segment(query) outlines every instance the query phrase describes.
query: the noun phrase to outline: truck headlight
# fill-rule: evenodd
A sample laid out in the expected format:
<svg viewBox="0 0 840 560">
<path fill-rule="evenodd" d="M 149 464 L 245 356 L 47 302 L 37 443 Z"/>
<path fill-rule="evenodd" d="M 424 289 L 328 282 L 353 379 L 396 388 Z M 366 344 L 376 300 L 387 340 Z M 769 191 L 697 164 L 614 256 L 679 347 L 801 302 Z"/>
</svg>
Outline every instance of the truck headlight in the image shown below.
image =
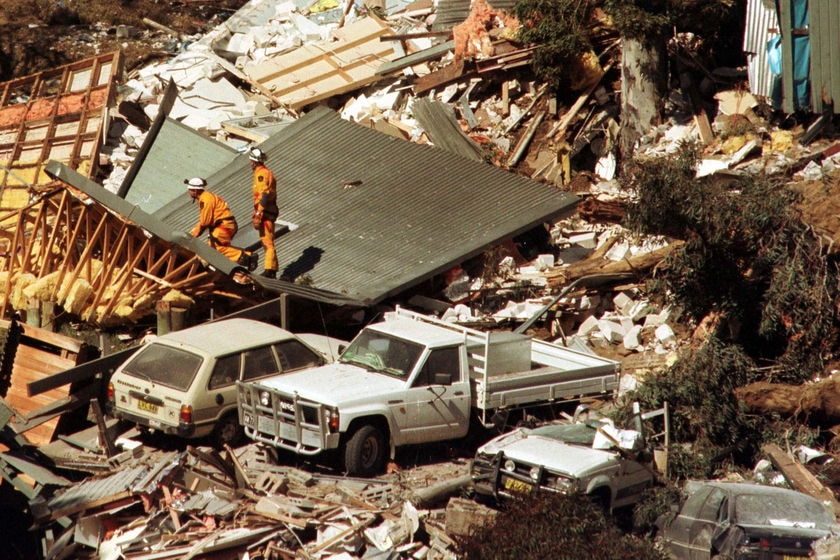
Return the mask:
<svg viewBox="0 0 840 560">
<path fill-rule="evenodd" d="M 267 391 L 259 391 L 259 399 L 261 406 L 266 407 L 271 407 L 271 394 Z"/>
<path fill-rule="evenodd" d="M 504 469 L 509 472 L 515 472 L 516 468 L 516 465 L 514 461 L 510 459 L 508 459 L 504 462 L 503 467 Z"/>
<path fill-rule="evenodd" d="M 576 485 L 574 480 L 566 477 L 551 475 L 548 476 L 544 486 L 549 489 L 566 494 L 570 494 L 575 493 Z"/>
<path fill-rule="evenodd" d="M 530 469 L 529 474 L 530 478 L 535 482 L 539 482 L 539 481 L 541 477 L 542 470 L 539 466 L 535 466 Z"/>
</svg>

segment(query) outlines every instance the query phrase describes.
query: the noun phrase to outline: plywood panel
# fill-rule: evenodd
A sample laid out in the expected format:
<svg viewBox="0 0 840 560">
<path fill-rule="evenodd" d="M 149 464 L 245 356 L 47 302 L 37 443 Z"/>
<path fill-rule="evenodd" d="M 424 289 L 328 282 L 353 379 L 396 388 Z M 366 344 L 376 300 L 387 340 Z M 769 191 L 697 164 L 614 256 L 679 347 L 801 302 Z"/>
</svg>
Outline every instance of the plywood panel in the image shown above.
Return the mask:
<svg viewBox="0 0 840 560">
<path fill-rule="evenodd" d="M 39 328 L 23 325 L 23 333 L 19 338 L 16 348 L 6 348 L 6 352 L 14 352 L 10 385 L 4 397 L 15 410 L 24 416 L 64 398 L 69 396 L 69 384 L 32 397 L 27 394 L 28 383 L 48 377 L 77 365 L 85 350 L 85 346 L 77 340 Z M 44 444 L 52 440 L 59 418 L 55 418 L 25 432 L 26 439 L 37 445 Z M 8 329 L 12 322 L 3 321 L 0 327 Z"/>
<path fill-rule="evenodd" d="M 397 53 L 391 41 L 379 41 L 380 36 L 392 33 L 388 25 L 374 17 L 369 17 L 337 30 L 336 41 L 307 44 L 293 51 L 273 57 L 267 61 L 243 68 L 247 77 L 258 85 L 259 89 L 279 102 L 296 109 L 323 99 L 360 88 L 378 79 L 377 71 L 380 66 L 396 57 Z"/>
</svg>

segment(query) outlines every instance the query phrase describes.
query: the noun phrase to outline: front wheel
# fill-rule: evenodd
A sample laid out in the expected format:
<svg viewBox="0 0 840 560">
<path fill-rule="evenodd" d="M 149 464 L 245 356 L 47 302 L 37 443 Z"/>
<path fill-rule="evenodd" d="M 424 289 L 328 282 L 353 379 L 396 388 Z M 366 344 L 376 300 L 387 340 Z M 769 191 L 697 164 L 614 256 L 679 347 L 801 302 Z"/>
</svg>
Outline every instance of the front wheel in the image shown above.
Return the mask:
<svg viewBox="0 0 840 560">
<path fill-rule="evenodd" d="M 346 473 L 351 476 L 373 476 L 381 473 L 384 463 L 385 457 L 386 443 L 384 435 L 380 429 L 368 424 L 360 427 L 349 437 L 344 449 L 344 464 Z"/>
<path fill-rule="evenodd" d="M 238 446 L 244 439 L 244 431 L 238 420 L 237 412 L 233 412 L 223 415 L 216 424 L 211 435 L 211 442 L 214 447 L 222 450 L 225 444 L 234 447 Z"/>
</svg>

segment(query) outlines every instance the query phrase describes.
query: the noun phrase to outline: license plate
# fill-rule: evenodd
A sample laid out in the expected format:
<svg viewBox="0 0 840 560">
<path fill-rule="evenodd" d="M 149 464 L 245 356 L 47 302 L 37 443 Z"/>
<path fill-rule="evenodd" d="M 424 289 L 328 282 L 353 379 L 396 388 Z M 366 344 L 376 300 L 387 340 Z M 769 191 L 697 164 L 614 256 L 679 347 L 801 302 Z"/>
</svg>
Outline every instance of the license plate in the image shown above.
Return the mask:
<svg viewBox="0 0 840 560">
<path fill-rule="evenodd" d="M 144 401 L 138 399 L 137 404 L 138 409 L 147 412 L 154 414 L 157 414 L 158 406 L 154 404 Z"/>
<path fill-rule="evenodd" d="M 525 493 L 531 492 L 533 488 L 531 484 L 512 478 L 505 478 L 503 484 L 505 489 L 516 492 Z"/>
</svg>

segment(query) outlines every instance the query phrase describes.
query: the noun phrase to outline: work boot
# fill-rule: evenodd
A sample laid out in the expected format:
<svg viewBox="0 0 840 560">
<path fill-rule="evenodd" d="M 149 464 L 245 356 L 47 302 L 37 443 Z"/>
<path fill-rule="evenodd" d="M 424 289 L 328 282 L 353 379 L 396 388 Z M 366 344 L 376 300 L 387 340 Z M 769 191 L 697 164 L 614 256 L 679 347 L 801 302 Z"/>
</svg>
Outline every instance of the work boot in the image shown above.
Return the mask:
<svg viewBox="0 0 840 560">
<path fill-rule="evenodd" d="M 276 270 L 264 270 L 261 274 L 261 276 L 266 278 L 275 279 L 276 277 Z"/>
<path fill-rule="evenodd" d="M 252 252 L 241 251 L 242 252 L 237 262 L 238 265 L 245 267 L 250 271 L 252 271 L 256 269 L 258 265 L 258 255 Z"/>
</svg>

